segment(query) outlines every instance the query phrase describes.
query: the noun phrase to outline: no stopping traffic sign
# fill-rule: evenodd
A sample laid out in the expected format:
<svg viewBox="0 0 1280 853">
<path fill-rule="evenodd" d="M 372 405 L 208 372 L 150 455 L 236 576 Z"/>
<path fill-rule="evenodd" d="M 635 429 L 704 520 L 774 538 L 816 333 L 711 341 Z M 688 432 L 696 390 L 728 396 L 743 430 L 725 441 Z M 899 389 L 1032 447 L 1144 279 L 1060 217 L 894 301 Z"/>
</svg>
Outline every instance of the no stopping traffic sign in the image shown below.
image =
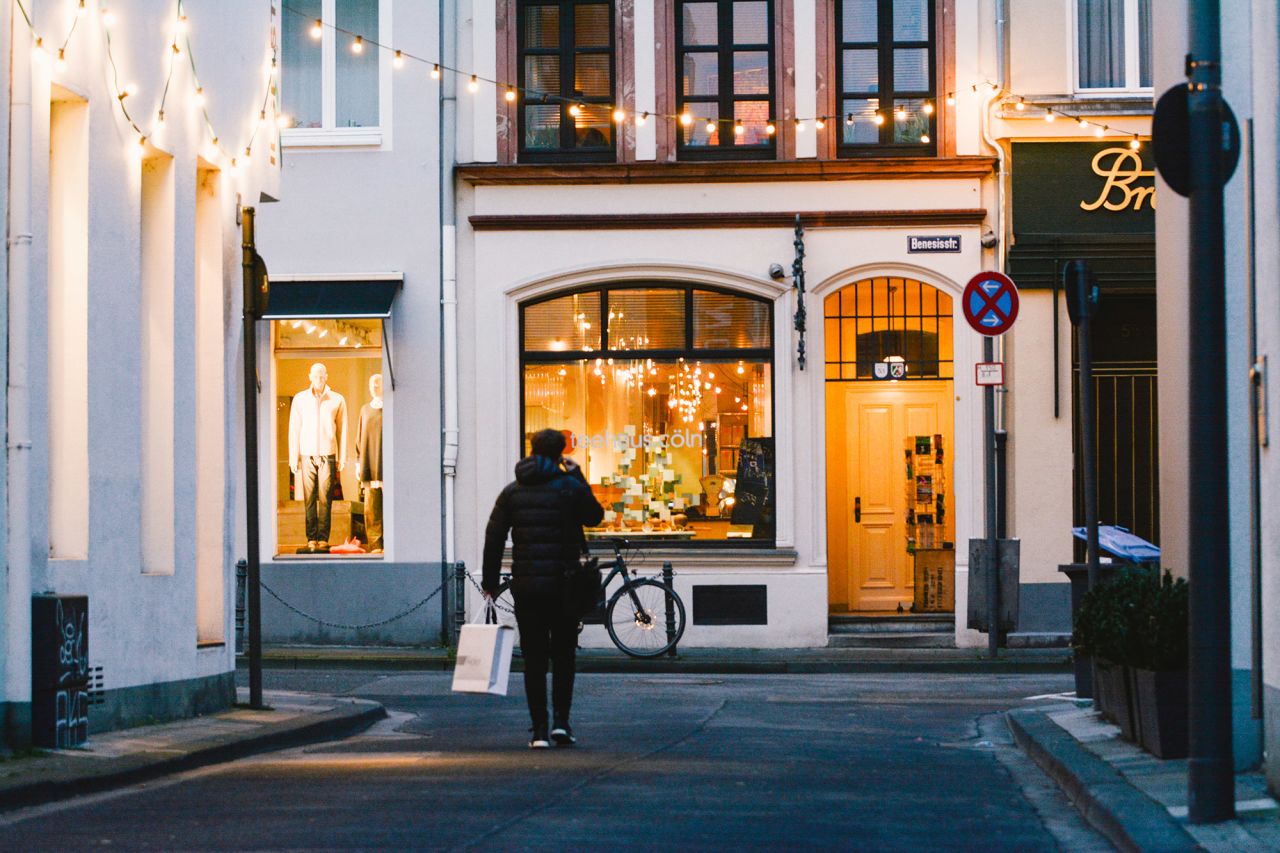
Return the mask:
<svg viewBox="0 0 1280 853">
<path fill-rule="evenodd" d="M 1013 281 L 1004 274 L 994 271 L 980 272 L 970 280 L 962 293 L 962 309 L 967 322 L 977 332 L 986 336 L 999 336 L 1010 330 L 1017 318 L 1019 307 L 1018 291 Z"/>
</svg>

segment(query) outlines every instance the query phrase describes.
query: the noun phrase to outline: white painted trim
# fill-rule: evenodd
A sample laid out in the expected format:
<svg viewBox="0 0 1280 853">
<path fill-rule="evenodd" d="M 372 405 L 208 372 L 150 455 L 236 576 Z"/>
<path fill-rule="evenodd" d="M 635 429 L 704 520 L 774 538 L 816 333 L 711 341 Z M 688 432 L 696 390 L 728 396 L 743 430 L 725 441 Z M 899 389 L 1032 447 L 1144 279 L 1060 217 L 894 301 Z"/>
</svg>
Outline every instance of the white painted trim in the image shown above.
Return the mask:
<svg viewBox="0 0 1280 853">
<path fill-rule="evenodd" d="M 269 281 L 286 283 L 293 282 L 317 282 L 340 281 L 404 281 L 404 273 L 396 272 L 357 272 L 355 273 L 325 273 L 303 274 L 275 274 L 269 275 Z"/>
<path fill-rule="evenodd" d="M 679 282 L 726 287 L 775 301 L 792 288 L 768 279 L 761 279 L 717 269 L 694 267 L 685 265 L 636 261 L 596 267 L 570 269 L 518 283 L 503 292 L 509 299 L 519 302 L 560 290 L 583 286 L 634 280 Z"/>
</svg>

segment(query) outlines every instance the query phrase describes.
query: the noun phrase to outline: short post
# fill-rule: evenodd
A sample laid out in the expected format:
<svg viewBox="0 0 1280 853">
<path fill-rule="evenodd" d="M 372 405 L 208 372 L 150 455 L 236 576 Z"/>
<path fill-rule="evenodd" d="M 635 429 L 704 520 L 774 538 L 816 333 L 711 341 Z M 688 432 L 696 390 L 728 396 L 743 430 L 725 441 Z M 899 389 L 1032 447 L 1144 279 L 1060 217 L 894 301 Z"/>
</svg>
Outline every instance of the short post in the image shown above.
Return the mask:
<svg viewBox="0 0 1280 853">
<path fill-rule="evenodd" d="M 454 585 L 453 596 L 454 600 L 453 627 L 451 641 L 455 644 L 466 619 L 466 606 L 465 602 L 466 594 L 466 568 L 464 562 L 460 561 L 454 564 Z"/>
<path fill-rule="evenodd" d="M 236 654 L 242 655 L 244 651 L 244 640 L 246 608 L 247 560 L 241 559 L 236 564 L 235 614 Z"/>
<path fill-rule="evenodd" d="M 672 595 L 665 596 L 666 637 L 670 644 L 675 638 L 676 630 L 674 604 L 673 569 L 670 561 L 664 561 L 662 569 L 662 583 Z M 673 644 L 667 653 L 669 657 L 676 657 L 678 651 Z"/>
</svg>

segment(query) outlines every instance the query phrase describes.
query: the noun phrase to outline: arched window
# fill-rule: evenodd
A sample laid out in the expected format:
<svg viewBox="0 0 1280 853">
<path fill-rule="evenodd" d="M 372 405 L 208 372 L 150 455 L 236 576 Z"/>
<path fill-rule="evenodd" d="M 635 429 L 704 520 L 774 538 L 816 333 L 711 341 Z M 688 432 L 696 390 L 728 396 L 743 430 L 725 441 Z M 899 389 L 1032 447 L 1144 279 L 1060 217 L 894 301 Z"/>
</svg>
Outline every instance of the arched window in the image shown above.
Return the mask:
<svg viewBox="0 0 1280 853">
<path fill-rule="evenodd" d="M 630 283 L 577 290 L 526 303 L 521 307 L 522 453 L 528 453 L 532 434 L 547 427 L 563 431 L 569 443 L 568 454 L 578 462 L 607 514 L 601 529 L 587 532 L 590 539 L 621 536 L 665 542 L 742 542 L 772 544 L 775 525 L 772 380 L 773 314 L 770 301 L 702 286 Z"/>
<path fill-rule="evenodd" d="M 927 284 L 906 278 L 877 277 L 860 281 L 828 296 L 824 304 L 826 380 L 921 379 L 948 379 L 953 377 L 952 348 L 952 301 L 949 295 Z M 888 373 L 888 368 L 895 364 L 901 365 L 902 375 Z"/>
</svg>

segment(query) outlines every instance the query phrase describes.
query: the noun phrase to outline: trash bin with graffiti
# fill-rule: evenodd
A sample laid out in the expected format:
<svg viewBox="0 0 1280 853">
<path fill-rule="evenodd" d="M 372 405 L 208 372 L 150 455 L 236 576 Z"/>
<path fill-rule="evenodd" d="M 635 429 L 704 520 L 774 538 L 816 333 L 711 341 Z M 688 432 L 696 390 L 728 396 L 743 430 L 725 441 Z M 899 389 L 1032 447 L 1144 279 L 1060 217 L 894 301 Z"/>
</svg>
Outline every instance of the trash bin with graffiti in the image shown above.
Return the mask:
<svg viewBox="0 0 1280 853">
<path fill-rule="evenodd" d="M 35 595 L 32 600 L 32 736 L 35 745 L 48 748 L 66 748 L 84 745 L 88 732 L 88 711 L 91 699 L 88 633 L 88 608 L 87 595 Z"/>
</svg>

